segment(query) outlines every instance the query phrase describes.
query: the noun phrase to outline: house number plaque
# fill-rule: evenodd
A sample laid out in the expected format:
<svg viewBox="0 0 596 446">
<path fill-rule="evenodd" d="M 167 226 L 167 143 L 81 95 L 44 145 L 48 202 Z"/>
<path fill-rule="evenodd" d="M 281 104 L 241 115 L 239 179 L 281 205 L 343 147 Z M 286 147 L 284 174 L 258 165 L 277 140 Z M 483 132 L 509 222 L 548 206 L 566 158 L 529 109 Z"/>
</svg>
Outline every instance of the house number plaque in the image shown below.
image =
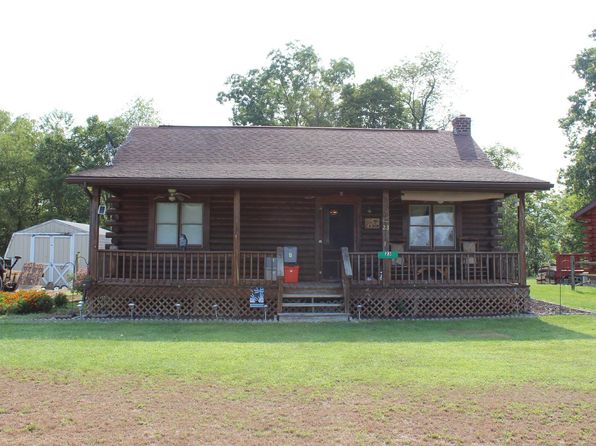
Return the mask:
<svg viewBox="0 0 596 446">
<path fill-rule="evenodd" d="M 365 229 L 379 229 L 380 227 L 380 218 L 366 218 L 365 217 L 364 222 Z"/>
</svg>

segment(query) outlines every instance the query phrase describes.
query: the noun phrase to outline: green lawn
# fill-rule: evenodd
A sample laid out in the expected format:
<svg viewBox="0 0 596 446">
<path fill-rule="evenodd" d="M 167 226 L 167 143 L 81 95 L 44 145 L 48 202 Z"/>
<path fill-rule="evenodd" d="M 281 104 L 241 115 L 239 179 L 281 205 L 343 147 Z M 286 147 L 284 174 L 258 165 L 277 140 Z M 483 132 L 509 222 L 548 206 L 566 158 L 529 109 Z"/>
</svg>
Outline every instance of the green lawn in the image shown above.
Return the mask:
<svg viewBox="0 0 596 446">
<path fill-rule="evenodd" d="M 0 368 L 12 375 L 28 371 L 84 378 L 97 376 L 130 375 L 259 388 L 338 388 L 356 385 L 406 386 L 413 388 L 537 384 L 551 385 L 593 391 L 596 386 L 596 318 L 589 316 L 553 316 L 541 318 L 515 318 L 450 321 L 400 321 L 322 324 L 273 324 L 138 322 L 81 323 L 77 322 L 56 323 L 32 322 L 10 318 L 0 321 Z"/>
<path fill-rule="evenodd" d="M 530 295 L 534 298 L 558 304 L 561 296 L 562 304 L 566 306 L 594 311 L 596 311 L 596 287 L 592 286 L 576 286 L 575 291 L 572 290 L 570 285 L 540 284 L 536 284 L 535 279 L 529 279 L 527 283 L 531 286 Z"/>
</svg>

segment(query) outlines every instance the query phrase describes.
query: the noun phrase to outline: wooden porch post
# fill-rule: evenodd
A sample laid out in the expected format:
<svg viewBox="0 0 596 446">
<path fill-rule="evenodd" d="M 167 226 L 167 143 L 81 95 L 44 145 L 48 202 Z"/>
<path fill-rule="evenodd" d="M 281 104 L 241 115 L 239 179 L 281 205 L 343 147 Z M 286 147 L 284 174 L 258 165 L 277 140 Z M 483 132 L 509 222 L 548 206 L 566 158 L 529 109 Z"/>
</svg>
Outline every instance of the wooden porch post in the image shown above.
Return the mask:
<svg viewBox="0 0 596 446">
<path fill-rule="evenodd" d="M 518 195 L 518 241 L 519 263 L 519 282 L 521 286 L 526 286 L 527 282 L 526 277 L 526 260 L 525 237 L 525 193 L 521 192 Z"/>
<path fill-rule="evenodd" d="M 101 189 L 95 185 L 92 189 L 90 201 L 89 228 L 89 238 L 88 267 L 89 274 L 93 280 L 97 280 L 97 255 L 99 244 L 99 221 L 98 208 L 99 206 Z"/>
<path fill-rule="evenodd" d="M 390 211 L 389 190 L 384 189 L 382 195 L 382 246 L 383 251 L 390 251 Z M 385 287 L 389 286 L 391 279 L 391 259 L 383 259 L 383 286 Z"/>
<path fill-rule="evenodd" d="M 238 285 L 240 281 L 240 189 L 234 189 L 233 210 L 233 246 L 232 269 L 232 281 L 234 286 Z"/>
</svg>

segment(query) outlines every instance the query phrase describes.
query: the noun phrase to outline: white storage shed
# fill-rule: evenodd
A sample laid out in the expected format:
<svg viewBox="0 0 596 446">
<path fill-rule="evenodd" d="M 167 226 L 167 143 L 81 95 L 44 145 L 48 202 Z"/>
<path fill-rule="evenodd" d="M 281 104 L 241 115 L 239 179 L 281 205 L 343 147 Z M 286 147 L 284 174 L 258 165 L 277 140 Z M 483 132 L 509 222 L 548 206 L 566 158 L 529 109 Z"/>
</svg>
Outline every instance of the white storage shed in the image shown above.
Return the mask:
<svg viewBox="0 0 596 446">
<path fill-rule="evenodd" d="M 82 258 L 78 267 L 83 267 L 88 259 L 89 237 L 89 225 L 57 219 L 53 219 L 13 233 L 4 257 L 22 256 L 15 267 L 14 271 L 20 271 L 25 263 L 32 262 L 45 264 L 43 282 L 45 286 L 50 282 L 57 286 L 63 286 L 67 285 L 69 273 L 74 273 L 74 265 L 77 251 Z M 107 243 L 106 230 L 99 228 L 99 248 L 103 249 Z"/>
</svg>

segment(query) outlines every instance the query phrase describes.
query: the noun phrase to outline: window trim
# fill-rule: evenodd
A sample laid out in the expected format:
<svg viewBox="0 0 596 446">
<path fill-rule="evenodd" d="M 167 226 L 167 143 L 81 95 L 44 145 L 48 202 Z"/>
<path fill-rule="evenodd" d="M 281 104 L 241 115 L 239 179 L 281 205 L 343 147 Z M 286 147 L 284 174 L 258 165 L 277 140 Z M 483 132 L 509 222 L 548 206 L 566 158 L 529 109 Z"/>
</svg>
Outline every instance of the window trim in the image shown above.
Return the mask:
<svg viewBox="0 0 596 446">
<path fill-rule="evenodd" d="M 407 224 L 407 230 L 405 235 L 407 236 L 407 246 L 410 251 L 452 251 L 456 249 L 457 245 L 458 232 L 457 207 L 454 203 L 436 203 L 421 202 L 417 203 L 411 203 L 408 205 Z M 434 219 L 434 206 L 450 206 L 453 210 L 453 225 L 436 225 L 439 227 L 453 227 L 454 239 L 452 246 L 435 246 L 435 241 L 434 230 L 435 226 Z M 430 245 L 428 246 L 419 246 L 411 245 L 410 234 L 410 229 L 412 226 L 417 227 L 429 227 Z M 411 210 L 412 206 L 428 206 L 430 210 L 429 215 L 429 225 L 411 225 Z"/>
<path fill-rule="evenodd" d="M 174 202 L 177 206 L 177 238 L 179 238 L 182 226 L 181 217 L 183 204 L 202 204 L 202 222 L 201 226 L 202 230 L 202 244 L 188 244 L 186 248 L 195 249 L 208 249 L 208 219 L 209 215 L 208 210 L 208 204 L 206 200 L 194 200 L 190 201 L 178 201 Z M 168 250 L 180 250 L 179 244 L 157 244 L 157 231 L 158 227 L 157 216 L 157 207 L 159 203 L 172 203 L 167 200 L 160 200 L 155 202 L 152 210 L 153 214 L 152 221 L 153 219 L 152 226 L 153 231 L 152 238 L 152 244 L 155 249 Z"/>
</svg>

